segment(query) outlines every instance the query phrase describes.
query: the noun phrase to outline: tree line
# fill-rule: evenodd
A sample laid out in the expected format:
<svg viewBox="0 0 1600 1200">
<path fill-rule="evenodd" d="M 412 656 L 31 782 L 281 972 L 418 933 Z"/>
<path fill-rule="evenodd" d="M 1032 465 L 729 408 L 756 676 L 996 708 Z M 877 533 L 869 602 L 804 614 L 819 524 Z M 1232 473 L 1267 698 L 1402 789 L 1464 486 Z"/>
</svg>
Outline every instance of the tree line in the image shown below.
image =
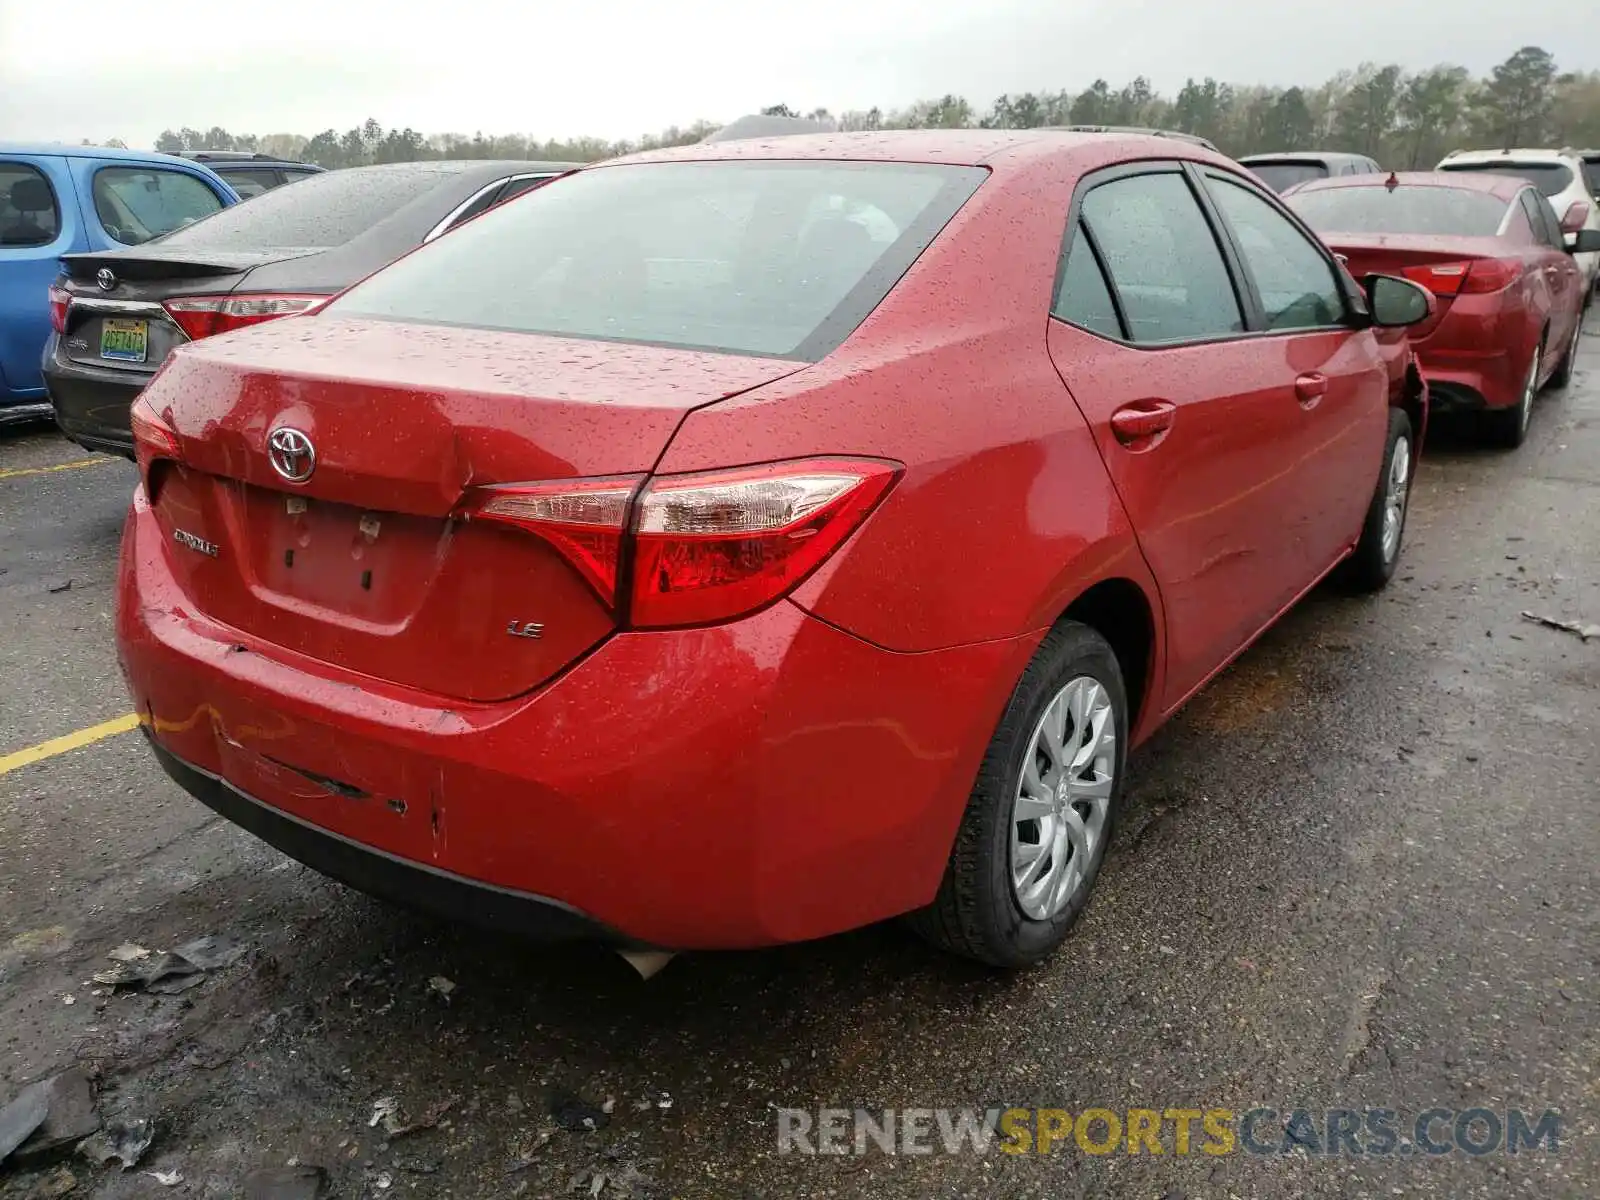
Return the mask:
<svg viewBox="0 0 1600 1200">
<path fill-rule="evenodd" d="M 1411 73 L 1394 64 L 1365 63 L 1315 86 L 1278 88 L 1189 78 L 1175 96 L 1162 95 L 1142 76 L 1117 88 L 1100 78 L 1081 91 L 1007 93 L 981 111 L 964 97 L 949 94 L 895 110 L 804 110 L 777 103 L 760 111 L 832 121 L 843 130 L 930 128 L 1022 128 L 1074 124 L 1151 126 L 1198 134 L 1233 156 L 1277 150 L 1318 149 L 1365 153 L 1392 169 L 1427 169 L 1453 148 L 1531 146 L 1600 147 L 1600 71 L 1562 72 L 1551 52 L 1533 45 L 1517 50 L 1484 77 L 1476 78 L 1464 67 L 1446 64 Z M 533 159 L 590 161 L 636 151 L 697 142 L 719 127 L 708 120 L 632 140 L 613 141 L 592 137 L 563 140 L 517 135 L 423 134 L 411 128 L 388 128 L 372 119 L 343 133 L 331 128 L 316 134 L 236 135 L 222 128 L 165 130 L 154 148 L 169 152 L 198 149 L 251 151 L 314 162 L 327 168 L 428 159 Z"/>
</svg>

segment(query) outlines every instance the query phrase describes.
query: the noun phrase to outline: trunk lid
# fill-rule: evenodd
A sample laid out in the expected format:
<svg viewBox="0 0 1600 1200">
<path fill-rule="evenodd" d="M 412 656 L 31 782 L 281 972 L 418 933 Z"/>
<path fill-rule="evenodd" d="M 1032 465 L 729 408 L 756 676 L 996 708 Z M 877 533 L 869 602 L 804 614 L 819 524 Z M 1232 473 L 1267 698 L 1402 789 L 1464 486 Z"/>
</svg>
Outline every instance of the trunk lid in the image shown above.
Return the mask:
<svg viewBox="0 0 1600 1200">
<path fill-rule="evenodd" d="M 158 369 L 172 350 L 189 340 L 162 306 L 162 301 L 189 295 L 231 293 L 254 267 L 316 252 L 289 250 L 187 253 L 162 249 L 158 243 L 130 251 L 63 255 L 64 287 L 72 297 L 62 344 L 67 358 L 92 367 L 148 375 Z M 112 287 L 101 287 L 101 271 L 110 271 Z"/>
<path fill-rule="evenodd" d="M 1500 240 L 1492 237 L 1457 237 L 1436 235 L 1362 234 L 1327 233 L 1322 236 L 1327 245 L 1344 259 L 1347 269 L 1358 280 L 1369 274 L 1385 274 L 1405 277 L 1405 269 L 1450 263 L 1468 263 L 1476 259 L 1506 257 L 1506 248 Z M 1436 330 L 1454 303 L 1454 296 L 1435 294 L 1435 314 L 1428 320 L 1407 330 L 1411 341 L 1420 341 Z"/>
<path fill-rule="evenodd" d="M 177 434 L 184 463 L 158 463 L 152 478 L 153 506 L 168 532 L 168 560 L 196 609 L 229 626 L 298 654 L 439 695 L 478 701 L 503 699 L 536 687 L 603 639 L 615 626 L 614 613 L 571 563 L 545 540 L 524 531 L 454 517 L 472 489 L 484 486 L 649 472 L 687 411 L 803 369 L 801 362 L 324 315 L 282 320 L 186 348 L 144 394 Z M 286 481 L 269 459 L 268 436 L 285 425 L 303 433 L 315 449 L 315 466 L 303 484 Z"/>
</svg>

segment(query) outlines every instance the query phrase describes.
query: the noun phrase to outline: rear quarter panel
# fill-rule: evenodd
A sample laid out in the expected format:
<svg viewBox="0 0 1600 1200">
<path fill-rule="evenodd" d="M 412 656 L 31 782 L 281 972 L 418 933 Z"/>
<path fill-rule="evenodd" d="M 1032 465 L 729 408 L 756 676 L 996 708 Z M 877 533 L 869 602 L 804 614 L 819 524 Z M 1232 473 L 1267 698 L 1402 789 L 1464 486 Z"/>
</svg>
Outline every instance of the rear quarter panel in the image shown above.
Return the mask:
<svg viewBox="0 0 1600 1200">
<path fill-rule="evenodd" d="M 1073 184 L 1083 170 L 1051 158 L 995 172 L 847 342 L 818 365 L 752 393 L 698 410 L 688 417 L 657 468 L 666 473 L 818 454 L 872 455 L 902 462 L 906 474 L 854 538 L 794 593 L 798 603 L 846 630 L 894 651 L 924 651 L 1044 631 L 1081 592 L 1104 578 L 1126 577 L 1141 585 L 1161 626 L 1154 586 L 1100 458 L 1092 434 L 1050 361 L 1044 341 L 1055 271 Z"/>
</svg>

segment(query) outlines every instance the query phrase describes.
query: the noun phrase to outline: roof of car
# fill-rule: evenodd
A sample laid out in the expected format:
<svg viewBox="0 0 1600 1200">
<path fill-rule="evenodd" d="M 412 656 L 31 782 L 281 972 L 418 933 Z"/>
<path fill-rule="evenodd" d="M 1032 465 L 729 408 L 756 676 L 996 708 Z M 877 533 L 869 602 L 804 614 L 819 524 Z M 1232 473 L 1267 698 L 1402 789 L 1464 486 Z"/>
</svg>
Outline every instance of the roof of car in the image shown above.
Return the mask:
<svg viewBox="0 0 1600 1200">
<path fill-rule="evenodd" d="M 598 167 L 649 162 L 742 159 L 820 159 L 938 163 L 975 166 L 1043 157 L 1068 152 L 1117 146 L 1153 157 L 1171 157 L 1180 152 L 1226 163 L 1232 162 L 1202 145 L 1158 134 L 1031 129 L 892 130 L 793 135 L 712 142 L 643 152 L 594 164 Z"/>
<path fill-rule="evenodd" d="M 105 147 L 86 146 L 60 143 L 40 143 L 0 142 L 0 154 L 106 159 L 152 163 L 182 164 L 191 168 L 198 167 L 205 169 L 205 165 L 183 158 L 158 152 Z"/>
<path fill-rule="evenodd" d="M 1484 172 L 1466 172 L 1415 171 L 1386 174 L 1382 172 L 1307 181 L 1292 188 L 1286 194 L 1349 187 L 1386 187 L 1392 179 L 1397 187 L 1435 187 L 1486 192 L 1508 202 L 1529 185 L 1527 180 L 1517 177 Z"/>
<path fill-rule="evenodd" d="M 1318 162 L 1326 164 L 1373 161 L 1371 156 L 1347 152 L 1309 150 L 1305 151 L 1285 151 L 1260 153 L 1240 157 L 1237 161 L 1245 165 L 1284 162 Z"/>
</svg>

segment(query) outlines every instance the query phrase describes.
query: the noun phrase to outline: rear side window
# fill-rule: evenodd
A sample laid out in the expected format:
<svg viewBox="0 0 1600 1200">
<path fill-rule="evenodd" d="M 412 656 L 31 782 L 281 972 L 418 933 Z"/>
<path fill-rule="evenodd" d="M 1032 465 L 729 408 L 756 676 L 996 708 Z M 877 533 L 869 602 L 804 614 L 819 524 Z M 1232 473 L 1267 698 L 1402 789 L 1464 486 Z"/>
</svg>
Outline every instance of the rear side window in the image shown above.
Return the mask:
<svg viewBox="0 0 1600 1200">
<path fill-rule="evenodd" d="M 1238 184 L 1216 176 L 1209 176 L 1208 189 L 1239 243 L 1239 250 L 1255 282 L 1269 330 L 1315 328 L 1335 325 L 1344 318 L 1344 300 L 1331 264 L 1306 236 L 1267 201 Z"/>
<path fill-rule="evenodd" d="M 1326 178 L 1329 174 L 1327 166 L 1319 162 L 1245 163 L 1247 168 L 1275 192 L 1281 192 L 1292 186 L 1312 180 Z"/>
<path fill-rule="evenodd" d="M 46 177 L 37 168 L 24 163 L 0 161 L 0 248 L 13 248 L 45 246 L 55 241 L 60 232 L 60 211 L 54 191 Z"/>
<path fill-rule="evenodd" d="M 1052 307 L 1052 316 L 1106 337 L 1121 339 L 1125 334 L 1105 278 L 1093 249 L 1080 223 L 1072 240 L 1071 248 L 1062 266 L 1055 302 Z"/>
<path fill-rule="evenodd" d="M 242 199 L 248 199 L 266 192 L 276 185 L 277 181 L 272 172 L 255 169 L 218 169 L 217 173 L 232 186 Z"/>
<path fill-rule="evenodd" d="M 1134 342 L 1163 342 L 1220 336 L 1243 331 L 1243 317 L 1221 251 L 1191 189 L 1182 174 L 1171 172 L 1137 175 L 1095 186 L 1084 198 L 1080 214 L 1100 248 L 1127 321 L 1129 334 Z"/>
<path fill-rule="evenodd" d="M 1574 181 L 1574 174 L 1570 168 L 1561 163 L 1529 163 L 1504 160 L 1479 163 L 1443 164 L 1437 169 L 1445 171 L 1464 171 L 1502 175 L 1524 179 L 1535 185 L 1545 197 L 1560 195 Z"/>
<path fill-rule="evenodd" d="M 1435 234 L 1488 237 L 1496 235 L 1506 211 L 1506 202 L 1486 192 L 1454 187 L 1402 185 L 1392 190 L 1378 183 L 1312 189 L 1284 197 L 1285 202 L 1317 233 Z"/>
<path fill-rule="evenodd" d="M 1600 158 L 1585 158 L 1582 167 L 1586 188 L 1590 194 L 1600 200 Z"/>
<path fill-rule="evenodd" d="M 92 188 L 93 201 L 98 218 L 111 238 L 128 245 L 138 245 L 189 225 L 220 210 L 224 204 L 212 188 L 196 176 L 163 168 L 131 167 L 105 167 L 95 173 Z"/>
<path fill-rule="evenodd" d="M 1557 225 L 1557 236 L 1553 238 L 1550 229 L 1546 223 L 1541 209 L 1549 207 L 1547 202 L 1533 192 L 1525 190 L 1519 194 L 1520 208 L 1532 228 L 1533 239 L 1536 243 L 1554 248 L 1560 246 L 1559 225 Z"/>
<path fill-rule="evenodd" d="M 553 177 L 549 175 L 539 175 L 530 177 L 514 178 L 508 181 L 496 199 L 495 204 L 503 203 L 527 191 L 537 187 L 549 181 Z"/>
<path fill-rule="evenodd" d="M 233 208 L 202 224 L 173 236 L 167 244 L 196 250 L 323 249 L 344 244 L 430 190 L 446 182 L 463 168 L 431 165 L 425 168 L 359 168 L 318 173 L 291 187 L 274 188 L 246 205 Z"/>
<path fill-rule="evenodd" d="M 326 310 L 401 321 L 465 326 L 812 360 L 831 352 L 872 310 L 985 178 L 983 168 L 917 164 L 816 161 L 717 161 L 625 165 L 592 169 L 555 181 L 524 202 L 500 205 L 356 286 Z"/>
</svg>

